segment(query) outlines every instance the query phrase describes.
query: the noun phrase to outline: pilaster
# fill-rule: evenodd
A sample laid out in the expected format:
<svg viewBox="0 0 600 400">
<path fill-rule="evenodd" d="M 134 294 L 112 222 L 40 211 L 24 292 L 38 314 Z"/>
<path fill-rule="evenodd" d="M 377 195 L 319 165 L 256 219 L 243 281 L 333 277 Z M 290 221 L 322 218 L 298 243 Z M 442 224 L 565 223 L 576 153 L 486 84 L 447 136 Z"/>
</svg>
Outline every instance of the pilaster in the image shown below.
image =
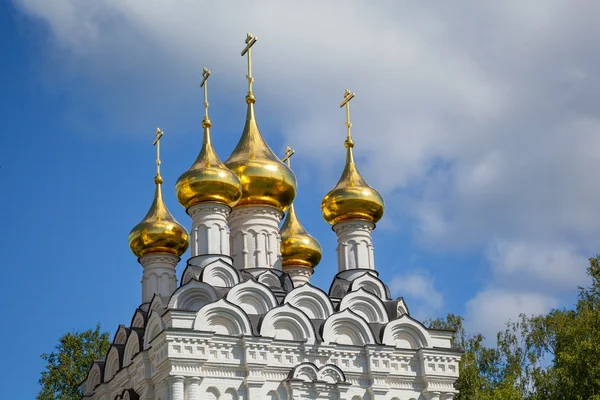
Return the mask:
<svg viewBox="0 0 600 400">
<path fill-rule="evenodd" d="M 279 209 L 269 206 L 240 206 L 234 208 L 228 219 L 231 232 L 231 244 L 233 264 L 236 269 L 264 268 L 272 268 L 281 270 L 281 258 L 279 224 L 284 214 Z"/>
<path fill-rule="evenodd" d="M 363 220 L 346 220 L 338 223 L 332 227 L 338 237 L 337 256 L 338 254 L 338 270 L 341 271 L 356 269 L 375 269 L 374 264 L 374 254 L 371 233 L 375 227 L 373 223 Z"/>
<path fill-rule="evenodd" d="M 294 283 L 294 287 L 298 287 L 308 283 L 309 279 L 313 272 L 312 268 L 304 266 L 283 266 L 283 271 L 288 274 Z"/>
<path fill-rule="evenodd" d="M 170 296 L 176 290 L 177 284 L 177 280 L 175 268 L 180 258 L 174 255 L 166 253 L 151 253 L 143 256 L 138 259 L 139 263 L 143 266 L 142 289 L 142 303 L 150 302 L 155 293 L 163 296 Z"/>
<path fill-rule="evenodd" d="M 169 378 L 169 386 L 170 400 L 184 400 L 184 377 L 180 376 L 173 376 Z"/>
<path fill-rule="evenodd" d="M 230 232 L 227 219 L 231 211 L 230 207 L 223 204 L 210 202 L 208 203 L 202 203 L 189 207 L 187 211 L 192 219 L 192 229 L 190 237 L 190 243 L 191 257 L 210 255 L 217 258 L 221 255 L 230 256 Z"/>
</svg>

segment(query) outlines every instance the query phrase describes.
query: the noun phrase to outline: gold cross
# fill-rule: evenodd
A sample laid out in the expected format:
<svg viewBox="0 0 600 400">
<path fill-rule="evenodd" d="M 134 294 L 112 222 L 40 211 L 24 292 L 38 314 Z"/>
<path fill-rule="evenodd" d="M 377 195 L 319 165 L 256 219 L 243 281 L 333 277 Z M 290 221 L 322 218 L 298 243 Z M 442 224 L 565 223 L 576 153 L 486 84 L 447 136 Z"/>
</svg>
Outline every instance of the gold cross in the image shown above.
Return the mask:
<svg viewBox="0 0 600 400">
<path fill-rule="evenodd" d="M 156 156 L 157 172 L 156 179 L 160 178 L 160 167 L 161 163 L 160 156 L 160 140 L 162 137 L 164 133 L 160 128 L 157 128 L 156 133 L 156 137 L 153 143 L 154 146 L 156 146 L 157 155 Z"/>
<path fill-rule="evenodd" d="M 203 78 L 200 84 L 200 88 L 204 88 L 204 97 L 205 117 L 203 122 L 203 126 L 206 123 L 210 123 L 209 117 L 208 114 L 208 108 L 209 106 L 208 99 L 207 80 L 211 73 L 212 72 L 205 67 L 203 69 L 203 75 L 202 73 Z"/>
<path fill-rule="evenodd" d="M 251 33 L 248 33 L 245 42 L 246 46 L 241 53 L 241 56 L 244 56 L 247 52 L 248 56 L 248 73 L 246 77 L 248 81 L 248 88 L 249 94 L 252 94 L 252 84 L 254 80 L 252 76 L 252 63 L 251 48 L 256 42 L 258 38 L 253 36 Z"/>
<path fill-rule="evenodd" d="M 340 108 L 346 106 L 346 123 L 345 123 L 347 127 L 347 141 L 352 142 L 351 133 L 351 127 L 352 125 L 350 121 L 350 103 L 348 102 L 354 98 L 355 94 L 356 93 L 351 93 L 349 89 L 345 89 L 347 90 L 344 93 L 344 99 L 340 105 Z"/>
<path fill-rule="evenodd" d="M 288 167 L 291 168 L 291 156 L 295 154 L 295 150 L 293 150 L 290 146 L 286 146 L 285 155 L 285 156 L 282 160 L 283 163 L 287 162 Z"/>
</svg>

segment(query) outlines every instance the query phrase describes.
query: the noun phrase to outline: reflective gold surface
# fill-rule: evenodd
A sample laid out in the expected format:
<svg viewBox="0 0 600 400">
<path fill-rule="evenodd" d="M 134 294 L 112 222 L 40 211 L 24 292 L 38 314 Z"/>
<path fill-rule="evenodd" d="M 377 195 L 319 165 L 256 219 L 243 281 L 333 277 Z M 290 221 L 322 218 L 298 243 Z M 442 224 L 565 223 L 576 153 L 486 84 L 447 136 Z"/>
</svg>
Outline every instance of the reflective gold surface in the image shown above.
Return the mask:
<svg viewBox="0 0 600 400">
<path fill-rule="evenodd" d="M 134 227 L 129 235 L 129 245 L 131 250 L 136 256 L 140 257 L 146 254 L 159 252 L 172 254 L 180 256 L 187 250 L 189 244 L 187 231 L 183 226 L 179 224 L 169 212 L 163 200 L 161 186 L 162 178 L 158 175 L 155 179 L 156 187 L 153 203 L 144 219 Z"/>
<path fill-rule="evenodd" d="M 128 238 L 131 251 L 138 257 L 151 253 L 166 253 L 181 256 L 187 249 L 189 244 L 188 233 L 184 227 L 177 222 L 168 210 L 163 200 L 161 187 L 163 180 L 160 174 L 160 143 L 163 133 L 158 127 L 156 133 L 156 138 L 153 143 L 156 147 L 156 157 L 157 171 L 154 181 L 156 185 L 154 199 L 152 204 L 147 214 L 142 221 L 135 226 L 130 233 Z"/>
<path fill-rule="evenodd" d="M 269 205 L 284 211 L 289 207 L 296 195 L 296 178 L 292 171 L 272 152 L 259 131 L 254 114 L 254 98 L 247 97 L 248 108 L 246 122 L 242 136 L 236 147 L 225 163 L 228 168 L 236 173 L 242 185 L 242 196 L 237 205 Z"/>
<path fill-rule="evenodd" d="M 322 249 L 317 240 L 308 233 L 299 221 L 296 215 L 293 203 L 289 209 L 285 220 L 280 230 L 281 242 L 282 266 L 304 266 L 313 268 L 320 262 L 322 255 Z M 288 168 L 290 168 L 290 158 L 296 152 L 288 146 L 286 149 L 286 154 L 283 161 L 287 161 Z"/>
<path fill-rule="evenodd" d="M 350 122 L 349 101 L 355 96 L 347 89 L 344 95 L 345 100 L 341 103 L 340 107 L 346 106 L 346 115 L 347 137 L 345 142 L 346 152 L 346 164 L 341 177 L 337 184 L 324 198 L 321 206 L 324 218 L 329 224 L 334 225 L 345 220 L 360 219 L 369 221 L 375 223 L 380 220 L 384 212 L 384 202 L 382 197 L 375 189 L 371 188 L 360 174 L 355 163 L 353 153 L 354 143 L 352 139 L 350 129 L 352 125 Z"/>
<path fill-rule="evenodd" d="M 232 207 L 237 203 L 242 194 L 242 187 L 237 175 L 225 166 L 216 153 L 211 143 L 210 130 L 212 124 L 208 116 L 208 102 L 206 80 L 211 73 L 205 67 L 204 78 L 201 84 L 205 90 L 205 117 L 202 123 L 204 130 L 203 145 L 197 158 L 191 167 L 178 178 L 175 189 L 178 200 L 183 207 L 188 208 L 193 205 L 205 202 L 215 202 L 225 204 Z"/>
<path fill-rule="evenodd" d="M 313 268 L 320 262 L 322 255 L 322 248 L 316 239 L 310 235 L 300 223 L 296 216 L 293 203 L 289 209 L 285 220 L 280 231 L 281 239 L 282 266 L 304 266 Z"/>
</svg>

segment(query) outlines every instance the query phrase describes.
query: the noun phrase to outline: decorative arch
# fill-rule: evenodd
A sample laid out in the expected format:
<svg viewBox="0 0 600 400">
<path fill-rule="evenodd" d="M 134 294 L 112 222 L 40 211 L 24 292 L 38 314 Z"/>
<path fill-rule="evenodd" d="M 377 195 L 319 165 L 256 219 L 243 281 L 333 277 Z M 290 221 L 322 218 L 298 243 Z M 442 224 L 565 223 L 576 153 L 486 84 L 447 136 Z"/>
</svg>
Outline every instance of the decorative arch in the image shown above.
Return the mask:
<svg viewBox="0 0 600 400">
<path fill-rule="evenodd" d="M 193 326 L 193 330 L 213 332 L 224 335 L 235 336 L 252 335 L 252 330 L 250 321 L 247 314 L 239 307 L 222 298 L 215 302 L 209 304 L 200 309 L 196 315 Z"/>
<path fill-rule="evenodd" d="M 273 272 L 269 270 L 258 276 L 257 281 L 271 288 L 281 288 L 282 284 L 278 275 Z"/>
<path fill-rule="evenodd" d="M 221 400 L 238 400 L 239 397 L 236 389 L 232 388 L 228 388 L 223 395 Z"/>
<path fill-rule="evenodd" d="M 326 383 L 335 384 L 341 382 L 345 382 L 346 380 L 345 376 L 342 370 L 336 366 L 331 364 L 327 364 L 320 369 L 317 374 L 318 380 L 328 382 Z"/>
<path fill-rule="evenodd" d="M 417 349 L 430 347 L 431 339 L 429 333 L 421 324 L 405 314 L 400 318 L 390 322 L 386 326 L 383 332 L 383 336 L 382 340 L 383 344 L 394 346 L 400 348 Z"/>
<path fill-rule="evenodd" d="M 267 400 L 280 400 L 280 397 L 276 390 L 272 390 L 267 393 Z"/>
<path fill-rule="evenodd" d="M 141 329 L 145 328 L 146 322 L 146 318 L 147 314 L 138 308 L 134 314 L 131 324 L 131 328 L 141 328 Z"/>
<path fill-rule="evenodd" d="M 115 335 L 113 342 L 113 344 L 118 344 L 125 345 L 127 341 L 129 334 L 130 331 L 123 325 L 119 325 L 119 327 Z"/>
<path fill-rule="evenodd" d="M 217 388 L 213 386 L 208 388 L 204 397 L 205 399 L 210 400 L 220 400 L 220 392 Z"/>
<path fill-rule="evenodd" d="M 382 300 L 386 300 L 388 298 L 387 294 L 387 290 L 385 286 L 381 280 L 370 273 L 366 271 L 366 273 L 360 276 L 353 280 L 349 291 L 352 292 L 362 288 L 378 297 Z"/>
<path fill-rule="evenodd" d="M 209 284 L 195 280 L 192 280 L 176 290 L 171 297 L 168 304 L 168 308 L 172 309 L 191 310 L 197 311 L 207 304 L 213 302 L 219 298 L 214 288 Z"/>
<path fill-rule="evenodd" d="M 399 317 L 406 314 L 406 315 L 410 316 L 410 313 L 407 305 L 404 299 L 405 298 L 400 297 L 398 300 L 396 308 L 398 317 Z"/>
<path fill-rule="evenodd" d="M 288 293 L 284 300 L 284 304 L 289 304 L 301 310 L 311 319 L 327 319 L 334 311 L 331 301 L 327 295 L 321 290 L 308 283 L 299 287 L 298 287 Z"/>
<path fill-rule="evenodd" d="M 299 379 L 305 382 L 312 382 L 318 380 L 318 375 L 319 371 L 317 367 L 312 363 L 308 362 L 304 362 L 296 366 L 290 373 L 289 378 L 294 379 Z"/>
<path fill-rule="evenodd" d="M 140 337 L 136 331 L 132 331 L 126 343 L 125 348 L 123 362 L 123 366 L 127 366 L 130 365 L 135 355 L 137 355 L 141 351 L 140 342 Z"/>
<path fill-rule="evenodd" d="M 145 350 L 150 347 L 150 343 L 164 328 L 163 322 L 157 312 L 152 312 L 148 321 L 147 327 L 145 331 L 143 349 Z"/>
<path fill-rule="evenodd" d="M 269 311 L 264 317 L 261 323 L 260 332 L 260 336 L 271 337 L 281 340 L 305 341 L 309 344 L 314 344 L 316 340 L 316 334 L 313 326 L 308 317 L 300 310 L 288 304 L 284 304 Z"/>
<path fill-rule="evenodd" d="M 228 293 L 226 297 L 228 301 L 240 307 L 249 315 L 261 315 L 265 314 L 278 305 L 277 299 L 269 288 L 263 284 L 253 281 L 255 280 L 250 279 L 233 287 Z"/>
<path fill-rule="evenodd" d="M 151 301 L 148 309 L 148 313 L 150 313 L 155 310 L 158 310 L 166 308 L 165 307 L 163 303 L 163 301 L 160 295 L 156 294 L 154 294 Z"/>
<path fill-rule="evenodd" d="M 206 266 L 201 273 L 201 281 L 217 287 L 233 287 L 241 281 L 237 270 L 224 260 L 219 258 Z"/>
<path fill-rule="evenodd" d="M 106 382 L 110 381 L 114 376 L 116 372 L 120 370 L 122 366 L 122 362 L 121 358 L 122 354 L 119 350 L 120 350 L 118 346 L 123 346 L 121 345 L 112 345 L 109 350 L 105 363 L 104 380 Z"/>
<path fill-rule="evenodd" d="M 103 379 L 103 369 L 98 362 L 94 362 L 89 372 L 87 380 L 87 388 L 86 390 L 87 394 L 93 393 L 95 388 L 102 383 Z"/>
<path fill-rule="evenodd" d="M 376 344 L 375 339 L 370 327 L 366 321 L 359 315 L 348 309 L 344 310 L 334 314 L 327 319 L 323 327 L 323 338 L 325 343 L 333 343 L 362 346 L 366 344 Z"/>
<path fill-rule="evenodd" d="M 361 316 L 369 323 L 380 323 L 384 324 L 390 321 L 386 309 L 380 298 L 370 292 L 366 291 L 363 286 L 359 289 L 349 293 L 343 297 L 339 305 L 339 310 L 349 309 Z"/>
</svg>

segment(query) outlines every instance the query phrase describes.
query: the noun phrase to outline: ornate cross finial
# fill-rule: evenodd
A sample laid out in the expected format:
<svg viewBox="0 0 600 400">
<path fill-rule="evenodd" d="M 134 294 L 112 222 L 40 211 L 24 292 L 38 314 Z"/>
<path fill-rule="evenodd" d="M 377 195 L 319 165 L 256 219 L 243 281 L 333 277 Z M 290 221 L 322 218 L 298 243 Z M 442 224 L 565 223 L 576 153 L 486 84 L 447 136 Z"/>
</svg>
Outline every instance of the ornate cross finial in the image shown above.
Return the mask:
<svg viewBox="0 0 600 400">
<path fill-rule="evenodd" d="M 248 96 L 252 98 L 252 84 L 254 80 L 252 76 L 252 61 L 251 48 L 256 42 L 258 38 L 254 36 L 249 32 L 245 41 L 246 46 L 241 53 L 241 56 L 244 56 L 247 52 L 248 56 L 248 73 L 246 77 L 248 81 Z"/>
<path fill-rule="evenodd" d="M 287 162 L 287 165 L 290 169 L 291 167 L 291 156 L 295 154 L 295 150 L 293 150 L 290 146 L 286 146 L 285 155 L 283 159 L 282 158 L 282 162 Z"/>
<path fill-rule="evenodd" d="M 204 128 L 210 128 L 212 125 L 209 118 L 208 113 L 208 109 L 209 105 L 208 101 L 208 97 L 207 80 L 211 73 L 212 72 L 205 67 L 203 69 L 203 75 L 202 73 L 203 78 L 200 84 L 200 88 L 204 88 L 204 98 L 205 116 L 202 124 Z"/>
<path fill-rule="evenodd" d="M 355 93 L 349 92 L 351 90 L 347 89 L 344 93 L 344 100 L 340 103 L 340 108 L 346 106 L 346 122 L 345 124 L 347 128 L 347 132 L 346 145 L 352 147 L 354 143 L 351 136 L 351 127 L 352 125 L 350 121 L 350 100 L 354 99 Z"/>
<path fill-rule="evenodd" d="M 155 137 L 156 135 L 155 141 L 154 139 L 153 145 L 156 146 L 156 155 L 157 173 L 155 179 L 155 183 L 157 184 L 162 183 L 162 178 L 160 174 L 160 167 L 161 163 L 160 156 L 160 141 L 164 133 L 159 127 L 158 129 L 157 127 Z"/>
</svg>

